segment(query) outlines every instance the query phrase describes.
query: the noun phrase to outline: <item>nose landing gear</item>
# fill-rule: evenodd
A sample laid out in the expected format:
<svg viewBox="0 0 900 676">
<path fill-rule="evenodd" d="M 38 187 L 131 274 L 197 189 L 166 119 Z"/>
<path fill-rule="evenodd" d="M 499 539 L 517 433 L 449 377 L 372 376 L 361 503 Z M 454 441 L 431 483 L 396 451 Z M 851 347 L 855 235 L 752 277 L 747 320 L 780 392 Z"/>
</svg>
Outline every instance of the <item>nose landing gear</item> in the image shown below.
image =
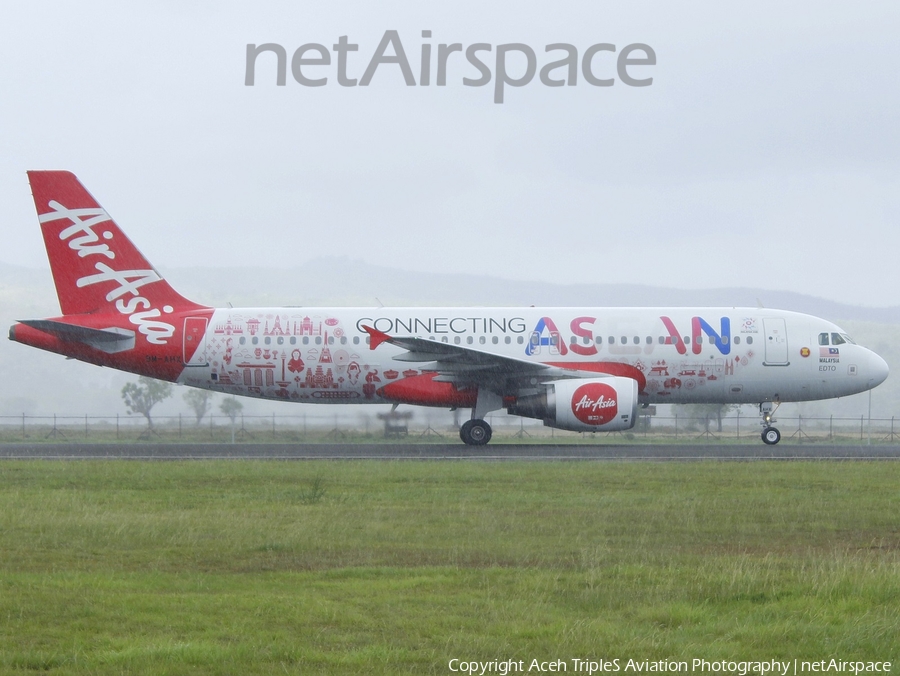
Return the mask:
<svg viewBox="0 0 900 676">
<path fill-rule="evenodd" d="M 762 418 L 761 423 L 763 429 L 761 435 L 762 441 L 768 445 L 775 445 L 781 440 L 781 434 L 779 430 L 771 425 L 777 421 L 774 416 L 775 412 L 781 403 L 780 402 L 760 402 L 759 409 Z"/>
</svg>

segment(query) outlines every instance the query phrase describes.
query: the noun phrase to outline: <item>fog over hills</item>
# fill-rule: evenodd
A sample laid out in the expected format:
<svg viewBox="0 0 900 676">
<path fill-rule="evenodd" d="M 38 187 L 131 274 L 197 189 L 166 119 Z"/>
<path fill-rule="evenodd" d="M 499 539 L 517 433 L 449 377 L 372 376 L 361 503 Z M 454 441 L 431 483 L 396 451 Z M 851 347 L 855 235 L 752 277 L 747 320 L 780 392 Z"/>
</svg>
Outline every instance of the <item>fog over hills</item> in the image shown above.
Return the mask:
<svg viewBox="0 0 900 676">
<path fill-rule="evenodd" d="M 248 268 L 177 268 L 164 271 L 171 284 L 193 299 L 215 305 L 233 304 L 310 305 L 349 305 L 374 306 L 380 302 L 387 306 L 585 306 L 589 307 L 668 306 L 762 306 L 808 313 L 836 321 L 853 320 L 900 324 L 900 306 L 882 308 L 852 306 L 817 297 L 791 292 L 734 287 L 707 289 L 687 289 L 656 287 L 637 284 L 558 284 L 550 282 L 513 280 L 483 275 L 416 273 L 341 257 L 318 258 L 302 266 L 290 269 Z"/>
<path fill-rule="evenodd" d="M 835 321 L 848 320 L 900 325 L 900 305 L 888 307 L 865 307 L 843 304 L 828 299 L 794 292 L 743 287 L 726 287 L 706 289 L 685 289 L 634 284 L 561 284 L 543 281 L 513 280 L 485 275 L 474 275 L 412 272 L 341 257 L 317 258 L 297 268 L 274 268 L 252 267 L 228 268 L 206 267 L 161 269 L 162 273 L 179 292 L 197 302 L 217 306 L 233 305 L 310 306 L 333 305 L 384 306 L 549 306 L 624 307 L 682 306 L 767 307 L 808 313 Z M 19 305 L 16 299 L 37 304 L 44 295 L 53 305 L 42 312 L 52 314 L 55 301 L 49 268 L 44 270 L 0 264 L 0 286 L 4 301 Z"/>
<path fill-rule="evenodd" d="M 793 292 L 740 288 L 690 290 L 630 284 L 612 285 L 568 285 L 537 281 L 518 281 L 483 275 L 416 273 L 345 258 L 320 258 L 292 269 L 253 267 L 229 268 L 174 268 L 160 270 L 173 286 L 191 300 L 214 306 L 330 306 L 453 306 L 757 306 L 758 301 L 767 307 L 805 312 L 837 322 L 861 343 L 874 349 L 887 360 L 895 374 L 900 372 L 900 350 L 896 339 L 900 326 L 900 306 L 881 308 L 858 307 Z M 120 394 L 123 385 L 136 377 L 6 342 L 0 353 L 0 364 L 6 379 L 0 394 L 0 416 L 33 415 L 106 415 L 125 414 Z M 0 265 L 0 320 L 8 326 L 18 319 L 46 317 L 59 313 L 50 270 Z M 863 394 L 833 402 L 802 403 L 804 414 L 858 415 L 866 411 L 868 395 Z M 900 378 L 893 376 L 874 392 L 873 414 L 887 417 L 900 413 Z M 320 416 L 327 408 L 243 399 L 247 413 L 302 415 L 301 410 Z M 159 406 L 159 415 L 174 415 L 187 411 L 180 388 L 174 397 Z M 352 407 L 345 414 L 354 415 L 361 409 L 372 412 L 374 408 Z"/>
</svg>

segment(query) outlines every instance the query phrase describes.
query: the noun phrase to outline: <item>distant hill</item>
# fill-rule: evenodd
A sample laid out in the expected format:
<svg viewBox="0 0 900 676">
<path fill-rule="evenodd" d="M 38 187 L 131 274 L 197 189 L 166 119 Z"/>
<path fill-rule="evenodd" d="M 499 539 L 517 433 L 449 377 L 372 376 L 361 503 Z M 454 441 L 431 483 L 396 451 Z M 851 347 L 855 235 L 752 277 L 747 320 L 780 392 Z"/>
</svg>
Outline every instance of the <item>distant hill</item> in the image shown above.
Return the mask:
<svg viewBox="0 0 900 676">
<path fill-rule="evenodd" d="M 195 300 L 216 305 L 235 304 L 305 305 L 309 306 L 333 304 L 371 306 L 377 305 L 376 297 L 383 305 L 404 306 L 446 305 L 465 306 L 745 306 L 756 307 L 760 301 L 766 307 L 804 312 L 836 321 L 847 320 L 900 324 L 900 306 L 883 308 L 853 306 L 799 293 L 738 287 L 692 290 L 629 284 L 559 284 L 547 282 L 509 280 L 496 277 L 439 273 L 419 273 L 384 267 L 346 258 L 334 257 L 316 259 L 293 269 L 248 268 L 174 268 L 163 271 L 173 286 Z"/>
</svg>

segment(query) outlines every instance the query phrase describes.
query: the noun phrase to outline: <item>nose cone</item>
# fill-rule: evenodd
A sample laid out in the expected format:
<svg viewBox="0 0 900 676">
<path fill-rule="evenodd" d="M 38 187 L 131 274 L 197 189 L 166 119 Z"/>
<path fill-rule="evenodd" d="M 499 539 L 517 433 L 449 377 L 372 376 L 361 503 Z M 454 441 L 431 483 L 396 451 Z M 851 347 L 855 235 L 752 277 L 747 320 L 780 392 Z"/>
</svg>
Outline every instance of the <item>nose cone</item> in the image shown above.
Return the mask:
<svg viewBox="0 0 900 676">
<path fill-rule="evenodd" d="M 868 379 L 867 385 L 869 389 L 877 386 L 884 382 L 888 376 L 889 372 L 889 367 L 885 360 L 874 352 L 868 351 L 868 356 L 865 375 Z"/>
</svg>

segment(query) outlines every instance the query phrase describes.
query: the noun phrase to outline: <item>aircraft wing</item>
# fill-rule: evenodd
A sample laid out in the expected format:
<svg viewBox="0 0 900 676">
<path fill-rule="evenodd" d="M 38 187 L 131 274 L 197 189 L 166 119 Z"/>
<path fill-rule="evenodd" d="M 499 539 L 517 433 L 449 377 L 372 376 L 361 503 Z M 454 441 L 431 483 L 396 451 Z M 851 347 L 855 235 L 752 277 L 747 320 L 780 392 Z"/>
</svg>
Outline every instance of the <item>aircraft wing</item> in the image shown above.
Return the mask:
<svg viewBox="0 0 900 676">
<path fill-rule="evenodd" d="M 375 349 L 383 342 L 403 348 L 408 351 L 392 358 L 397 361 L 420 363 L 422 371 L 433 371 L 438 373 L 432 381 L 454 383 L 458 388 L 475 387 L 488 389 L 502 396 L 523 394 L 543 382 L 564 379 L 593 378 L 617 375 L 625 375 L 615 368 L 566 368 L 552 364 L 538 363 L 488 352 L 469 347 L 413 337 L 395 337 L 367 326 L 362 326 L 370 334 L 370 349 Z M 620 364 L 591 364 L 595 367 L 599 366 L 616 367 Z"/>
</svg>

